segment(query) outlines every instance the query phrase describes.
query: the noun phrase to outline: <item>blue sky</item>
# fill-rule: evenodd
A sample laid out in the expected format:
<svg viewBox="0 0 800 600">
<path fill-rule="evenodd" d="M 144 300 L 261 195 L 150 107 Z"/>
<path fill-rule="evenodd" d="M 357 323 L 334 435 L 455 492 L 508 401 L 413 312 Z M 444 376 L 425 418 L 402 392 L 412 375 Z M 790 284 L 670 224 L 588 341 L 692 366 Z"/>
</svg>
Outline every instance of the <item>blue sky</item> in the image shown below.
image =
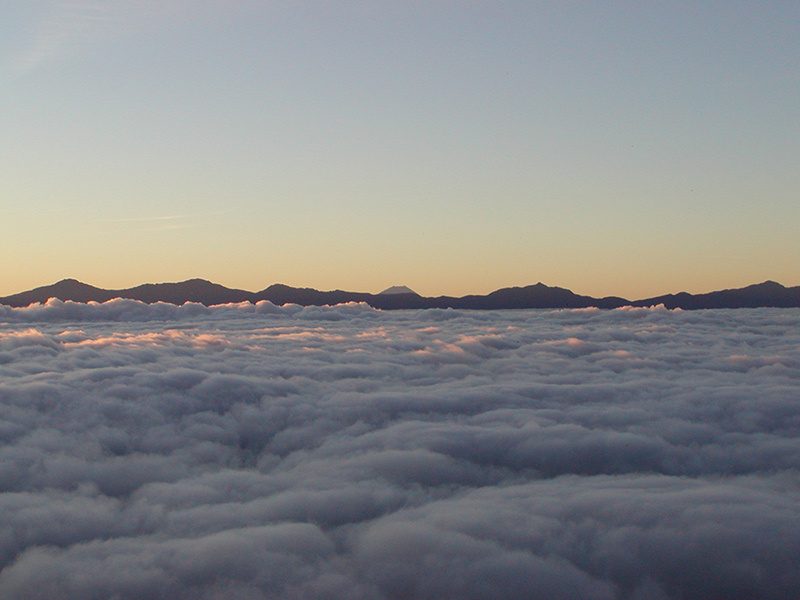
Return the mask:
<svg viewBox="0 0 800 600">
<path fill-rule="evenodd" d="M 800 4 L 793 2 L 266 2 L 89 0 L 70 2 L 0 2 L 0 216 L 1 296 L 70 276 L 106 288 L 199 277 L 254 291 L 273 283 L 370 292 L 403 283 L 426 295 L 484 293 L 500 287 L 541 282 L 596 296 L 614 294 L 635 298 L 683 290 L 699 292 L 773 279 L 788 285 L 799 285 L 800 156 Z"/>
</svg>

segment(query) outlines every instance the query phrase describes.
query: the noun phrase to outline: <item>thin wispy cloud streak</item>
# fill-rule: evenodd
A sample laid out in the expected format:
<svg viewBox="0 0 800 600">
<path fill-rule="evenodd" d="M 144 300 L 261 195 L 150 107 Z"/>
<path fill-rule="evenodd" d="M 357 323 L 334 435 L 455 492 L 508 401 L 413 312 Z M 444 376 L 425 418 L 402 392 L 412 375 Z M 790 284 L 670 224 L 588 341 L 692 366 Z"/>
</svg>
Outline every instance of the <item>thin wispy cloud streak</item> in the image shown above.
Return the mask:
<svg viewBox="0 0 800 600">
<path fill-rule="evenodd" d="M 195 214 L 185 214 L 139 217 L 126 217 L 102 219 L 97 221 L 98 223 L 111 224 L 130 225 L 139 226 L 139 230 L 144 231 L 169 231 L 179 229 L 190 229 L 207 220 L 212 218 L 216 218 L 229 213 L 229 211 L 212 211 L 210 212 Z"/>
<path fill-rule="evenodd" d="M 117 21 L 109 3 L 97 1 L 93 2 L 53 2 L 46 17 L 36 32 L 29 49 L 20 53 L 14 66 L 16 71 L 21 72 L 29 71 L 62 55 L 71 53 L 97 38 L 107 34 Z"/>
<path fill-rule="evenodd" d="M 70 2 L 57 0 L 48 3 L 27 47 L 20 48 L 12 69 L 22 74 L 61 59 L 81 54 L 95 48 L 98 42 L 119 40 L 158 26 L 177 16 L 190 14 L 202 8 L 220 7 L 217 1 L 183 0 L 156 3 L 140 0 L 91 0 Z"/>
<path fill-rule="evenodd" d="M 103 222 L 123 223 L 132 222 L 153 222 L 168 221 L 187 218 L 183 215 L 172 215 L 168 216 L 146 217 L 117 218 L 113 219 L 107 219 Z"/>
<path fill-rule="evenodd" d="M 275 306 L 267 302 L 216 306 L 153 304 L 125 300 L 88 304 L 55 301 L 25 308 L 0 307 L 0 569 L 2 598 L 362 598 L 547 598 L 628 599 L 794 598 L 800 586 L 800 405 L 800 311 L 792 309 L 687 312 L 650 309 L 479 312 L 446 310 L 384 312 L 355 304 L 332 307 Z"/>
</svg>

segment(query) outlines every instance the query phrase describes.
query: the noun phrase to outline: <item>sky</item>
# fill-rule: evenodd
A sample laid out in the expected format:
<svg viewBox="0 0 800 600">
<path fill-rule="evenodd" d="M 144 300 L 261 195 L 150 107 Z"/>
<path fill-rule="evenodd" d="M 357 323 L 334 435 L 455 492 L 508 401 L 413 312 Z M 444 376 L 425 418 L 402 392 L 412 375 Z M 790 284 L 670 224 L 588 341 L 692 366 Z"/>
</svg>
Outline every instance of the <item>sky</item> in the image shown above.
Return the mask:
<svg viewBox="0 0 800 600">
<path fill-rule="evenodd" d="M 675 2 L 280 1 L 0 1 L 0 296 L 72 277 L 106 289 L 200 277 L 253 292 L 278 282 L 296 286 L 373 292 L 403 284 L 424 295 L 487 293 L 497 288 L 541 282 L 594 296 L 617 295 L 633 299 L 686 290 L 696 293 L 772 280 L 799 285 L 800 156 L 800 3 L 787 1 Z"/>
</svg>

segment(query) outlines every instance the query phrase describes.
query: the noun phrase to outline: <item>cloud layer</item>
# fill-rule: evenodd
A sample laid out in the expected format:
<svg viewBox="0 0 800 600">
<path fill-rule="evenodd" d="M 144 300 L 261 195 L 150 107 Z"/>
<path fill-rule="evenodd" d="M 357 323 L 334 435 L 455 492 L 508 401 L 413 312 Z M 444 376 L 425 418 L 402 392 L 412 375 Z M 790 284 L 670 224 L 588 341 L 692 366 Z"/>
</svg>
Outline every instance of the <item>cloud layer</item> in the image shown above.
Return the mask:
<svg viewBox="0 0 800 600">
<path fill-rule="evenodd" d="M 773 309 L 685 312 L 656 309 L 478 312 L 445 310 L 380 312 L 363 305 L 303 308 L 262 303 L 212 307 L 157 305 L 120 300 L 92 305 L 57 302 L 21 309 L 0 309 L 0 598 L 245 598 L 544 598 L 629 599 L 794 598 L 800 588 L 800 311 Z"/>
</svg>

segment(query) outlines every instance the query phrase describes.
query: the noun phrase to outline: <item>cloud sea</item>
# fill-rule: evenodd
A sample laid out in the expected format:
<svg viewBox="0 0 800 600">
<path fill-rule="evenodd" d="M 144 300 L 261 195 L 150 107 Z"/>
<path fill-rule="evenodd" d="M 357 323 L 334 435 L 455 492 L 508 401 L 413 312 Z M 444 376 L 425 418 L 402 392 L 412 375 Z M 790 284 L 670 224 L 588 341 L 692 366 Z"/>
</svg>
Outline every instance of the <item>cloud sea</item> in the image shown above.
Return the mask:
<svg viewBox="0 0 800 600">
<path fill-rule="evenodd" d="M 42 305 L 0 311 L 0 597 L 11 599 L 183 599 L 346 598 L 369 600 L 517 598 L 648 599 L 797 598 L 800 580 L 800 309 L 670 311 L 665 309 L 473 311 L 431 310 L 383 312 L 361 304 L 324 307 L 275 306 L 267 302 L 215 306 L 154 304 L 125 300 L 85 304 L 52 300 Z"/>
</svg>

